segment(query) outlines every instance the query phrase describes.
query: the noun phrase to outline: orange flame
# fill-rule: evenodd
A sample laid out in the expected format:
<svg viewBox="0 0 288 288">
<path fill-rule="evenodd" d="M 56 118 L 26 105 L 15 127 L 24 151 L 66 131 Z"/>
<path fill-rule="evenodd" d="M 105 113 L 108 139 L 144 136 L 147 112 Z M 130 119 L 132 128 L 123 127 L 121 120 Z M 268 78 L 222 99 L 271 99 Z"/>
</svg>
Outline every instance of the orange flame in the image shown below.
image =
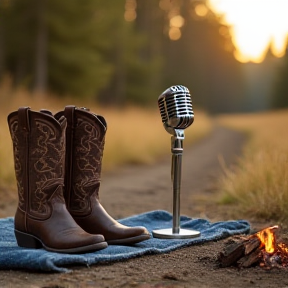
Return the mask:
<svg viewBox="0 0 288 288">
<path fill-rule="evenodd" d="M 275 230 L 278 229 L 278 226 L 273 226 L 260 231 L 260 232 L 257 233 L 257 235 L 260 240 L 262 244 L 265 248 L 265 251 L 268 253 L 272 253 L 275 251 L 276 247 L 276 243 Z"/>
</svg>

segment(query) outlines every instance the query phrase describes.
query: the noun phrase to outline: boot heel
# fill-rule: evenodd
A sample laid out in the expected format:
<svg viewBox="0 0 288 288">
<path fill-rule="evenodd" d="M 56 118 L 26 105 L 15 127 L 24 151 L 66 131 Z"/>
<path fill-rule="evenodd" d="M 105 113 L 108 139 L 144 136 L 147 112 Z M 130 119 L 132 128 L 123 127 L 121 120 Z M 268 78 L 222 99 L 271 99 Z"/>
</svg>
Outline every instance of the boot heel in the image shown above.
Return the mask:
<svg viewBox="0 0 288 288">
<path fill-rule="evenodd" d="M 26 233 L 18 231 L 19 230 L 14 230 L 15 235 L 18 245 L 18 246 L 27 248 L 31 248 L 38 249 L 43 247 L 42 243 L 35 237 Z"/>
</svg>

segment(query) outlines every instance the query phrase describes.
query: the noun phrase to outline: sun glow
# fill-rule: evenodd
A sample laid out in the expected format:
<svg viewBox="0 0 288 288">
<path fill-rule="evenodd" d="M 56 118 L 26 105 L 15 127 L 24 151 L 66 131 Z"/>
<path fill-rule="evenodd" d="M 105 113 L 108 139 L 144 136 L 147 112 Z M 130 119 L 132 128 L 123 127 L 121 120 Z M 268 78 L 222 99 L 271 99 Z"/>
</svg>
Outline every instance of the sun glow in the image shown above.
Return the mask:
<svg viewBox="0 0 288 288">
<path fill-rule="evenodd" d="M 263 61 L 269 48 L 275 57 L 281 57 L 285 55 L 287 45 L 288 33 L 288 19 L 287 15 L 288 7 L 288 0 L 208 0 L 208 5 L 214 13 L 222 16 L 223 24 L 229 25 L 233 43 L 236 48 L 234 55 L 237 60 L 244 63 L 249 61 L 259 63 Z"/>
</svg>

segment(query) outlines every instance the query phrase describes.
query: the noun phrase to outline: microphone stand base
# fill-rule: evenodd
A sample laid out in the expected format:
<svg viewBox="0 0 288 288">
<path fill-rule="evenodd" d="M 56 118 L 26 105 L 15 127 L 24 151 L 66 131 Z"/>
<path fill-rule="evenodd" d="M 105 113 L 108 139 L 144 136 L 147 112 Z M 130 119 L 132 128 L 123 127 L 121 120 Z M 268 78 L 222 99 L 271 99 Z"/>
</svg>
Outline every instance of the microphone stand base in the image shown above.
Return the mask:
<svg viewBox="0 0 288 288">
<path fill-rule="evenodd" d="M 169 239 L 187 239 L 199 237 L 201 234 L 200 232 L 195 230 L 181 229 L 180 228 L 179 233 L 173 233 L 173 229 L 171 228 L 167 228 L 169 229 L 164 229 L 154 230 L 153 229 L 152 234 L 154 238 Z"/>
</svg>

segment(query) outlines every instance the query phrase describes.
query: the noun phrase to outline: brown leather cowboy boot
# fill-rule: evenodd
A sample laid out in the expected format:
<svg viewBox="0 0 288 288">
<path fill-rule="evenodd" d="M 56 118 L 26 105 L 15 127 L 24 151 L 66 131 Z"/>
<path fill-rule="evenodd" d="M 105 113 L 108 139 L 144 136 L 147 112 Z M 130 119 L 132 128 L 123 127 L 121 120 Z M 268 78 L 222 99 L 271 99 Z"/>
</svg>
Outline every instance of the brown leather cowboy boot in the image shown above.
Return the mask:
<svg viewBox="0 0 288 288">
<path fill-rule="evenodd" d="M 74 106 L 66 106 L 64 111 L 58 113 L 54 116 L 58 118 L 64 115 L 67 119 L 66 140 L 66 160 L 65 191 L 64 195 L 67 208 L 79 226 L 91 234 L 102 234 L 105 238 L 108 244 L 131 244 L 143 241 L 149 239 L 150 235 L 146 228 L 142 227 L 128 227 L 121 224 L 115 220 L 108 214 L 99 201 L 99 194 L 100 178 L 105 135 L 107 126 L 105 119 L 101 116 L 91 113 L 87 108 L 77 108 Z"/>
<path fill-rule="evenodd" d="M 86 232 L 77 225 L 66 208 L 63 193 L 65 166 L 65 130 L 67 122 L 65 117 L 56 120 L 52 114 L 46 110 L 39 112 L 31 111 L 29 107 L 22 107 L 8 115 L 8 123 L 13 143 L 15 171 L 18 189 L 19 202 L 15 217 L 15 235 L 19 246 L 30 248 L 44 248 L 50 251 L 65 253 L 75 253 L 98 250 L 108 247 L 102 235 L 92 235 Z"/>
</svg>

